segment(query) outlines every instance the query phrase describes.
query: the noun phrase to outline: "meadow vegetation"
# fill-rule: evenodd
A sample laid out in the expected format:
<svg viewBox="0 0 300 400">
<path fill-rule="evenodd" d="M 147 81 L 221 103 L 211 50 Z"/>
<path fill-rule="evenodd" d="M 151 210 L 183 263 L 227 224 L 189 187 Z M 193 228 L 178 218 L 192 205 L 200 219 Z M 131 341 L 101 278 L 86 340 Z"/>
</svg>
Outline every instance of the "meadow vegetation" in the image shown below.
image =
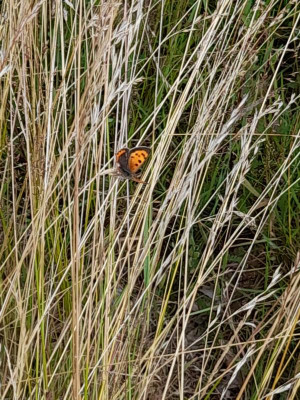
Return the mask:
<svg viewBox="0 0 300 400">
<path fill-rule="evenodd" d="M 225 400 L 296 399 L 300 388 L 299 325 L 300 308 L 299 101 L 299 2 L 292 0 L 146 0 L 104 1 L 94 0 L 34 1 L 2 0 L 0 9 L 0 399 L 169 400 Z M 151 146 L 151 155 L 141 174 L 147 185 L 119 178 L 110 173 L 115 166 L 114 155 L 121 147 Z"/>
</svg>

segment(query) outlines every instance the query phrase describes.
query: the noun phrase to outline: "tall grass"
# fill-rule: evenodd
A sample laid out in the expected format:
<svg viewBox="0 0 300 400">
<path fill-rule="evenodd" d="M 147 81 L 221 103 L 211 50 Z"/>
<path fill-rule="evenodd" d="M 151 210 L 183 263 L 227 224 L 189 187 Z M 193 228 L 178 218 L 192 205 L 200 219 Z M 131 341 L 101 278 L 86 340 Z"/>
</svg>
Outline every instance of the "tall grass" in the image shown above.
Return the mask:
<svg viewBox="0 0 300 400">
<path fill-rule="evenodd" d="M 4 0 L 0 10 L 0 125 L 0 286 L 0 399 L 109 399 L 296 399 L 300 383 L 299 357 L 300 267 L 299 186 L 299 4 L 295 1 L 283 0 L 161 1 L 143 0 L 122 2 L 87 0 L 19 2 L 15 0 Z M 152 154 L 142 176 L 149 185 L 123 180 L 110 173 L 114 166 L 114 153 L 123 146 L 133 147 L 137 145 L 151 146 Z"/>
</svg>

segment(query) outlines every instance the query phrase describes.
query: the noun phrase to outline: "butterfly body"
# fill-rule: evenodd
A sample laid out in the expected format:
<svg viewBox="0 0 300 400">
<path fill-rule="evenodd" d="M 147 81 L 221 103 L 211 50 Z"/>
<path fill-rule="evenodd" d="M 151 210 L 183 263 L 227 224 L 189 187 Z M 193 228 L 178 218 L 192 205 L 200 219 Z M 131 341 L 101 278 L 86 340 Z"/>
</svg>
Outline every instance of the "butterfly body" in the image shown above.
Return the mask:
<svg viewBox="0 0 300 400">
<path fill-rule="evenodd" d="M 143 146 L 139 146 L 141 147 L 136 147 L 132 149 L 124 148 L 120 149 L 116 154 L 117 169 L 120 175 L 127 179 L 131 179 L 137 182 L 141 183 L 145 183 L 137 178 L 136 175 L 139 170 L 143 165 L 148 157 L 150 153 L 150 148 Z"/>
</svg>

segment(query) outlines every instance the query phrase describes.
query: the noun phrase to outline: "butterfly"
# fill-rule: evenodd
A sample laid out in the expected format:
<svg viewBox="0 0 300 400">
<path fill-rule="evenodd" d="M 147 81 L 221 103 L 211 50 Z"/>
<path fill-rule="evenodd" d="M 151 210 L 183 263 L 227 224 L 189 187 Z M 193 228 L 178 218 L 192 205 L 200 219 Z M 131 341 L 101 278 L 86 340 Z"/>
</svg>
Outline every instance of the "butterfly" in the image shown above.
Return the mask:
<svg viewBox="0 0 300 400">
<path fill-rule="evenodd" d="M 140 147 L 136 147 L 132 149 L 124 148 L 120 149 L 116 154 L 116 158 L 117 170 L 120 175 L 128 179 L 131 179 L 137 182 L 146 184 L 148 182 L 145 182 L 136 177 L 136 175 L 139 170 L 143 165 L 147 159 L 150 153 L 151 149 L 147 147 L 141 146 Z"/>
</svg>

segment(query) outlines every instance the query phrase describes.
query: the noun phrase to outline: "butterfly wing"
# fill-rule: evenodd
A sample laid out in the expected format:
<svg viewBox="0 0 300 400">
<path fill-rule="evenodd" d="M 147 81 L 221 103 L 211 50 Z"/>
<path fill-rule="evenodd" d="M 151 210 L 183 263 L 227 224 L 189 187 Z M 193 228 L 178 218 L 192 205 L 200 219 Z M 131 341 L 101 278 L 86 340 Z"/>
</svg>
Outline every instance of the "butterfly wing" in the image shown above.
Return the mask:
<svg viewBox="0 0 300 400">
<path fill-rule="evenodd" d="M 141 147 L 136 147 L 131 150 L 130 150 L 129 154 L 128 165 L 130 173 L 134 174 L 140 169 L 147 159 L 150 153 L 151 149 L 147 147 Z"/>
<path fill-rule="evenodd" d="M 130 171 L 128 167 L 129 149 L 127 148 L 122 148 L 117 152 L 115 156 L 117 165 L 121 171 L 122 172 L 129 173 L 130 175 Z"/>
</svg>

